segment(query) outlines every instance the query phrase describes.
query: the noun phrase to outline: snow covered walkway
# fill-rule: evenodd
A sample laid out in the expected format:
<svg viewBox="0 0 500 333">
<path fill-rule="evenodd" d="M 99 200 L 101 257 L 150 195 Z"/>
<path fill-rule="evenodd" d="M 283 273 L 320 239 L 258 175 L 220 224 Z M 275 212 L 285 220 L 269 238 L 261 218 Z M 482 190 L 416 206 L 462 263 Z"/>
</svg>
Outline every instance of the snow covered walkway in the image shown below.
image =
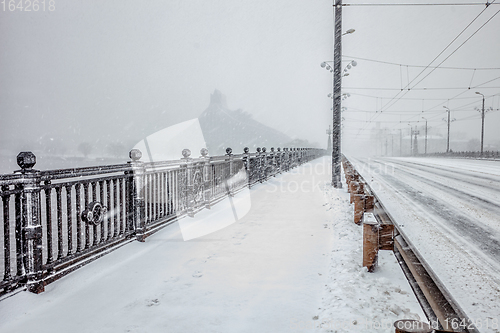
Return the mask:
<svg viewBox="0 0 500 333">
<path fill-rule="evenodd" d="M 0 332 L 259 332 L 335 332 L 331 327 L 347 319 L 352 326 L 337 332 L 390 332 L 386 329 L 362 328 L 360 320 L 388 319 L 390 323 L 397 319 L 423 316 L 390 251 L 382 256 L 380 268 L 375 274 L 368 274 L 361 266 L 361 228 L 353 224 L 347 194 L 344 189 L 338 191 L 324 185 L 330 180 L 328 159 L 323 157 L 251 189 L 251 208 L 248 214 L 230 226 L 203 237 L 184 242 L 177 222 L 146 239 L 146 243 L 132 242 L 46 287 L 46 291 L 38 296 L 24 291 L 0 302 Z"/>
</svg>

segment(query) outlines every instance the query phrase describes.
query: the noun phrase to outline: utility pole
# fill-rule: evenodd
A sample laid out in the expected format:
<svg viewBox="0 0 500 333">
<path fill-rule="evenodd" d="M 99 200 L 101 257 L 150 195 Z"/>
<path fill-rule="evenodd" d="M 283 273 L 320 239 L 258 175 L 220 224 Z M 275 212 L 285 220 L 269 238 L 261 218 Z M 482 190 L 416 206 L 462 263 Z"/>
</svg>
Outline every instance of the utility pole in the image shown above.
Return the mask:
<svg viewBox="0 0 500 333">
<path fill-rule="evenodd" d="M 476 92 L 476 94 L 482 95 L 482 105 L 481 116 L 482 120 L 481 137 L 481 151 L 480 153 L 482 157 L 483 155 L 483 147 L 484 131 L 484 127 L 485 109 L 485 97 L 482 93 Z"/>
<path fill-rule="evenodd" d="M 402 157 L 402 129 L 400 129 L 400 139 L 399 152 L 399 156 Z"/>
<path fill-rule="evenodd" d="M 427 140 L 428 130 L 427 121 L 426 119 L 426 123 L 425 136 L 425 154 L 427 154 Z"/>
<path fill-rule="evenodd" d="M 413 156 L 413 130 L 411 126 L 410 129 L 410 156 Z"/>
<path fill-rule="evenodd" d="M 450 116 L 450 109 L 448 107 L 444 106 L 443 106 L 447 111 L 448 114 L 447 119 L 447 125 L 448 123 L 447 132 L 447 146 L 446 153 L 449 153 L 450 133 L 450 121 L 451 123 Z"/>
<path fill-rule="evenodd" d="M 391 141 L 392 139 L 391 146 L 391 157 L 394 157 L 394 136 L 395 135 L 391 134 Z"/>
<path fill-rule="evenodd" d="M 334 30 L 334 51 L 333 96 L 333 126 L 332 169 L 332 185 L 336 188 L 342 188 L 341 175 L 341 56 L 342 54 L 341 49 L 342 27 L 342 0 L 335 0 L 334 11 L 335 15 Z"/>
<path fill-rule="evenodd" d="M 450 109 L 448 109 L 448 139 L 446 145 L 446 152 L 449 153 L 450 151 Z"/>
<path fill-rule="evenodd" d="M 482 121 L 481 134 L 481 156 L 483 156 L 483 152 L 484 138 L 484 128 L 485 110 L 485 106 L 484 108 L 485 102 L 484 96 L 483 94 L 482 104 L 482 108 L 481 117 Z"/>
<path fill-rule="evenodd" d="M 428 120 L 425 118 L 423 117 L 421 118 L 425 120 L 425 148 L 424 150 L 426 155 L 427 153 L 427 140 L 428 128 L 427 123 L 428 125 Z"/>
<path fill-rule="evenodd" d="M 418 129 L 417 131 L 417 126 L 415 126 L 414 134 L 413 147 L 413 153 L 414 155 L 418 155 L 418 145 L 417 136 L 419 133 Z"/>
</svg>

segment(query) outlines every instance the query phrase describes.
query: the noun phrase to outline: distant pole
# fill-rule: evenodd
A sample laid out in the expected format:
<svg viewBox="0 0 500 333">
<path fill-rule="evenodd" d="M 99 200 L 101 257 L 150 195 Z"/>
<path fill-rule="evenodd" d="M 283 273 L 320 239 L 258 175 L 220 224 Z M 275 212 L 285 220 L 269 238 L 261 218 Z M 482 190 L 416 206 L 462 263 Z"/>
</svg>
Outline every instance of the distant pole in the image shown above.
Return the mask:
<svg viewBox="0 0 500 333">
<path fill-rule="evenodd" d="M 400 129 L 400 140 L 399 153 L 400 158 L 402 155 L 402 129 Z"/>
<path fill-rule="evenodd" d="M 336 188 L 342 188 L 341 175 L 341 53 L 342 23 L 342 0 L 336 0 L 334 7 L 335 16 L 334 29 L 334 57 L 333 102 L 333 131 L 332 162 L 332 185 Z"/>
<path fill-rule="evenodd" d="M 327 153 L 330 154 L 332 153 L 332 139 L 331 137 L 332 133 L 331 126 L 329 126 L 329 128 L 326 132 L 328 136 L 327 149 Z"/>
<path fill-rule="evenodd" d="M 484 108 L 485 102 L 484 96 L 483 94 L 482 105 L 482 112 L 481 116 L 482 120 L 481 139 L 481 157 L 483 154 L 484 136 L 484 128 L 485 110 L 485 106 Z"/>
<path fill-rule="evenodd" d="M 391 146 L 391 157 L 394 157 L 394 136 L 395 135 L 391 134 L 391 141 L 392 139 Z"/>
<path fill-rule="evenodd" d="M 448 108 L 448 127 L 447 144 L 447 153 L 449 153 L 449 149 L 450 133 L 450 111 Z"/>
<path fill-rule="evenodd" d="M 427 154 L 427 136 L 428 132 L 427 119 L 426 120 L 425 135 L 425 154 Z"/>
<path fill-rule="evenodd" d="M 482 120 L 481 137 L 481 149 L 480 153 L 482 157 L 483 155 L 483 149 L 484 131 L 484 127 L 485 109 L 485 97 L 482 93 L 476 92 L 476 94 L 482 95 L 482 105 L 481 116 Z"/>
<path fill-rule="evenodd" d="M 447 134 L 447 146 L 446 153 L 449 153 L 449 149 L 450 133 L 450 109 L 446 107 L 445 107 L 447 111 L 448 115 L 447 120 L 448 125 Z"/>
<path fill-rule="evenodd" d="M 410 150 L 410 157 L 412 154 L 412 143 L 413 145 L 412 138 L 413 140 L 412 133 L 412 129 L 410 126 L 410 135 L 409 133 L 410 139 L 410 148 L 409 146 Z"/>
<path fill-rule="evenodd" d="M 418 152 L 418 144 L 417 135 L 420 134 L 417 128 L 417 126 L 415 126 L 414 137 L 413 146 L 414 144 L 413 151 L 413 152 L 416 157 L 419 153 Z"/>
</svg>

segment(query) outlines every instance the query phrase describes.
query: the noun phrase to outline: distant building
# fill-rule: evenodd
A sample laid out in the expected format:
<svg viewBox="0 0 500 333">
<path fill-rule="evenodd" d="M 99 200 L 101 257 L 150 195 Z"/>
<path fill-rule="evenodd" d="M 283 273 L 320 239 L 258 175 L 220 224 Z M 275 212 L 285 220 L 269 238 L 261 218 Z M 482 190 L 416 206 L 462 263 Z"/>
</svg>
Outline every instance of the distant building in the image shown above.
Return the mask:
<svg viewBox="0 0 500 333">
<path fill-rule="evenodd" d="M 210 103 L 208 107 L 199 117 L 200 124 L 210 155 L 224 155 L 226 147 L 231 147 L 234 153 L 242 153 L 244 147 L 249 147 L 251 152 L 255 152 L 256 147 L 264 147 L 268 148 L 275 147 L 291 147 L 292 139 L 283 133 L 265 125 L 253 119 L 250 114 L 240 110 L 229 110 L 226 103 L 226 98 L 219 90 L 215 90 L 211 97 Z"/>
</svg>

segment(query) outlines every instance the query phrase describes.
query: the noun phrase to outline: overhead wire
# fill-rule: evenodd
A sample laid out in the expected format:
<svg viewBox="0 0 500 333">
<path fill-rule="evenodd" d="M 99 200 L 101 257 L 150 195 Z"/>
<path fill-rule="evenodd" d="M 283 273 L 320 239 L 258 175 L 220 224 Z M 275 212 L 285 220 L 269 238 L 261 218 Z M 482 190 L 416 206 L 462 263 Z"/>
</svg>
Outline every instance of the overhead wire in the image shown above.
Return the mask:
<svg viewBox="0 0 500 333">
<path fill-rule="evenodd" d="M 489 6 L 486 6 L 465 28 L 441 51 L 412 81 L 405 87 L 405 89 L 410 87 L 410 84 L 412 83 L 430 67 L 447 49 L 466 31 L 482 14 L 486 11 Z M 395 104 L 393 103 L 391 104 L 392 101 L 397 98 L 400 94 L 402 92 L 398 92 L 394 98 L 387 103 L 386 104 L 381 110 L 382 112 L 384 108 L 386 109 Z M 403 97 L 406 93 L 410 90 L 408 90 L 403 93 Z M 497 0 L 493 0 L 493 2 L 491 3 L 493 3 Z M 468 40 L 471 38 L 467 39 Z M 420 80 L 419 83 L 421 82 Z"/>
<path fill-rule="evenodd" d="M 385 99 L 389 99 L 392 97 L 385 97 L 369 95 L 364 94 L 354 93 L 350 92 L 351 95 L 361 96 L 365 97 L 374 98 Z M 403 100 L 427 100 L 448 100 L 448 98 L 400 98 Z M 473 99 L 477 97 L 462 97 L 460 98 L 455 98 L 458 99 Z"/>
<path fill-rule="evenodd" d="M 493 15 L 482 25 L 470 36 L 461 44 L 450 54 L 443 60 L 433 69 L 415 84 L 414 86 L 418 85 L 421 82 L 426 78 L 438 67 L 448 59 L 456 52 L 468 41 L 478 32 L 488 23 L 499 13 L 500 13 L 500 10 L 499 10 Z"/>
<path fill-rule="evenodd" d="M 430 87 L 428 88 L 416 88 L 410 89 L 415 91 L 435 90 L 457 90 L 470 89 L 474 87 Z M 387 90 L 392 91 L 396 90 L 400 91 L 400 89 L 398 88 L 390 88 L 386 87 L 384 88 L 368 87 L 345 87 L 344 89 L 349 90 L 347 89 L 360 90 Z M 493 87 L 484 87 L 482 88 L 491 89 L 500 89 L 500 86 L 497 86 Z M 392 98 L 385 98 L 388 99 L 394 99 Z M 401 99 L 400 97 L 398 100 Z M 494 79 L 495 80 L 499 78 Z"/>
<path fill-rule="evenodd" d="M 465 6 L 482 5 L 487 7 L 494 4 L 492 1 L 492 3 L 486 2 L 487 3 L 481 2 L 470 2 L 468 3 L 350 3 L 352 4 L 347 3 L 343 3 L 342 6 Z"/>
<path fill-rule="evenodd" d="M 342 57 L 349 58 L 366 61 L 380 63 L 384 64 L 400 66 L 400 67 L 405 66 L 410 67 L 421 68 L 425 67 L 430 68 L 442 69 L 461 70 L 500 70 L 500 67 L 482 67 L 478 68 L 466 67 L 449 67 L 445 66 L 441 67 L 435 66 L 413 65 L 396 63 L 392 62 L 377 60 L 366 58 L 352 56 L 346 55 L 342 55 Z"/>
<path fill-rule="evenodd" d="M 404 88 L 409 88 L 411 83 L 413 82 L 427 70 L 432 64 L 435 61 L 461 36 L 486 10 L 490 5 L 488 2 L 486 7 L 456 36 L 421 72 L 413 79 L 409 82 L 409 75 L 408 78 L 408 85 Z M 393 105 L 401 98 L 407 94 L 410 89 L 406 90 L 401 97 L 400 95 L 402 91 L 401 89 L 389 102 L 382 106 L 379 113 L 372 116 L 369 121 L 372 121 L 376 117 Z M 493 17 L 497 15 L 499 11 L 498 11 L 489 19 L 457 48 L 435 68 L 431 72 L 431 73 L 452 55 L 481 29 L 489 22 L 490 22 Z M 413 88 L 418 84 L 424 79 L 430 75 L 429 73 L 421 80 L 416 83 Z M 367 125 L 358 131 L 358 135 L 362 131 L 366 129 Z M 492 4 L 497 0 L 493 0 Z M 392 100 L 395 102 L 391 104 Z"/>
</svg>

